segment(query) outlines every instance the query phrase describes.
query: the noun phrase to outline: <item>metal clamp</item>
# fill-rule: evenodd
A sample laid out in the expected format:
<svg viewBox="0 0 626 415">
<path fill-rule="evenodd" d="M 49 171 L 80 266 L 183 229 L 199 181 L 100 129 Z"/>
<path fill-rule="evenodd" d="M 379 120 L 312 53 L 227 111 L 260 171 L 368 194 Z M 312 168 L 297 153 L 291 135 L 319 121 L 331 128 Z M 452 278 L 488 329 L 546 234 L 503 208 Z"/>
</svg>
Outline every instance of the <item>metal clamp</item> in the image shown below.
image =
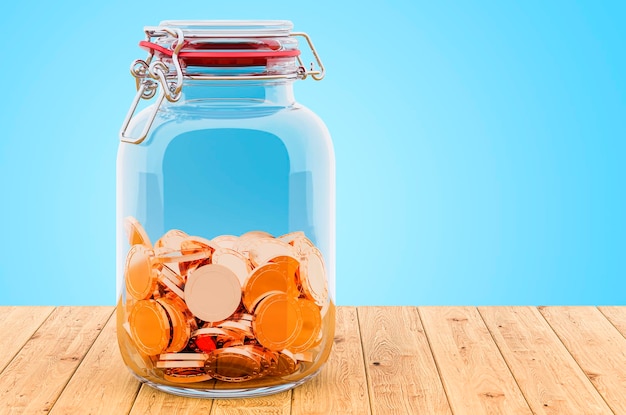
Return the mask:
<svg viewBox="0 0 626 415">
<path fill-rule="evenodd" d="M 304 38 L 307 42 L 318 64 L 319 70 L 314 70 L 312 62 L 309 70 L 306 69 L 302 60 L 299 55 L 297 58 L 300 65 L 299 69 L 298 74 L 301 79 L 305 79 L 309 75 L 315 80 L 320 81 L 325 75 L 325 69 L 323 64 L 310 38 L 306 33 L 302 32 L 292 32 L 290 36 L 299 36 Z"/>
<path fill-rule="evenodd" d="M 144 141 L 153 122 L 164 98 L 171 102 L 177 102 L 182 95 L 183 75 L 178 55 L 184 44 L 184 36 L 182 30 L 177 28 L 160 27 L 158 28 L 146 28 L 146 35 L 149 42 L 152 37 L 169 34 L 176 37 L 175 45 L 172 56 L 172 61 L 175 67 L 176 77 L 175 81 L 168 80 L 169 69 L 166 64 L 159 60 L 152 62 L 154 51 L 152 51 L 146 60 L 135 60 L 131 65 L 130 71 L 136 80 L 137 92 L 123 123 L 119 134 L 121 141 L 134 144 L 138 144 Z M 152 111 L 139 137 L 132 137 L 127 134 L 127 130 L 141 99 L 150 99 L 155 96 L 160 84 L 161 91 Z"/>
</svg>

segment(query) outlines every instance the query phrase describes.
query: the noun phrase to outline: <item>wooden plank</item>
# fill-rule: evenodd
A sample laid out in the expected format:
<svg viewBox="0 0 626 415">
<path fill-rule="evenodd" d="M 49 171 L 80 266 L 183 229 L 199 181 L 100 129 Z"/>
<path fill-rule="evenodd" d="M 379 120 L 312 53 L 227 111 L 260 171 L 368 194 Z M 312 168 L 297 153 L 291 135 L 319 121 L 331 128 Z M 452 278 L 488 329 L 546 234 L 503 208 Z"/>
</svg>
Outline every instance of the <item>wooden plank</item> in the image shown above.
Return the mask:
<svg viewBox="0 0 626 415">
<path fill-rule="evenodd" d="M 419 307 L 418 310 L 445 388 L 454 415 L 497 414 L 508 414 L 533 415 L 529 407 L 476 308 L 472 307 Z"/>
<path fill-rule="evenodd" d="M 598 308 L 606 317 L 617 329 L 625 338 L 626 336 L 626 306 L 602 306 Z"/>
<path fill-rule="evenodd" d="M 38 328 L 53 311 L 55 307 L 49 306 L 0 306 L 0 315 L 2 315 L 0 322 L 0 356 L 0 374 L 4 369 Z"/>
<path fill-rule="evenodd" d="M 76 414 L 110 414 L 113 407 L 116 414 L 126 414 L 130 411 L 141 384 L 132 376 L 122 360 L 117 343 L 115 314 L 113 314 L 74 374 L 59 398 L 52 408 L 51 415 Z"/>
<path fill-rule="evenodd" d="M 291 410 L 291 402 L 292 390 L 264 397 L 241 399 L 223 399 L 215 400 L 211 415 L 246 415 L 250 414 L 261 415 L 289 415 Z"/>
<path fill-rule="evenodd" d="M 4 413 L 15 414 L 24 414 L 45 413 L 49 411 L 105 324 L 112 311 L 112 307 L 57 307 L 4 370 L 0 379 L 0 399 Z"/>
<path fill-rule="evenodd" d="M 539 307 L 539 310 L 601 395 L 615 413 L 626 413 L 626 377 L 623 372 L 626 367 L 626 340 L 596 307 Z"/>
<path fill-rule="evenodd" d="M 594 415 L 613 414 L 610 409 L 554 332 L 535 307 L 479 307 L 479 311 L 491 333 L 531 408 L 535 414 L 567 414 Z"/>
<path fill-rule="evenodd" d="M 370 409 L 363 355 L 356 308 L 352 307 L 337 307 L 336 326 L 333 349 L 326 364 L 316 377 L 293 390 L 293 399 L 291 411 L 292 415 L 326 415 L 330 414 L 355 415 L 362 415 L 371 413 Z"/>
<path fill-rule="evenodd" d="M 212 407 L 213 401 L 209 399 L 197 399 L 178 396 L 165 393 L 152 388 L 143 384 L 137 397 L 130 413 L 132 415 L 151 415 L 155 414 L 190 415 L 209 415 Z"/>
<path fill-rule="evenodd" d="M 421 324 L 417 309 L 413 307 L 358 307 L 357 309 L 364 353 L 372 414 L 452 414 L 425 334 Z"/>
</svg>

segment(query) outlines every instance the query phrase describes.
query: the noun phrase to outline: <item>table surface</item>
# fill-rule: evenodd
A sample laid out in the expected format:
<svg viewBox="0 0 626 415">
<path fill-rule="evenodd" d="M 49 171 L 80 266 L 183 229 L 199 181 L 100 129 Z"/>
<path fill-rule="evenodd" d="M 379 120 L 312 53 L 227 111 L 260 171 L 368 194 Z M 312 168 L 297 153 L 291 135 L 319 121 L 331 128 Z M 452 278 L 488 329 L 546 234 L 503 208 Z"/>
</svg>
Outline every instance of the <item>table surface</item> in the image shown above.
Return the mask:
<svg viewBox="0 0 626 415">
<path fill-rule="evenodd" d="M 539 307 L 522 306 L 486 307 L 338 307 L 336 336 L 331 357 L 317 377 L 294 390 L 263 398 L 223 400 L 183 398 L 162 393 L 137 382 L 123 364 L 117 345 L 113 307 L 25 307 L 1 306 L 0 330 L 0 414 L 236 414 L 468 414 L 555 414 L 578 415 L 626 414 L 626 307 L 557 306 Z"/>
</svg>

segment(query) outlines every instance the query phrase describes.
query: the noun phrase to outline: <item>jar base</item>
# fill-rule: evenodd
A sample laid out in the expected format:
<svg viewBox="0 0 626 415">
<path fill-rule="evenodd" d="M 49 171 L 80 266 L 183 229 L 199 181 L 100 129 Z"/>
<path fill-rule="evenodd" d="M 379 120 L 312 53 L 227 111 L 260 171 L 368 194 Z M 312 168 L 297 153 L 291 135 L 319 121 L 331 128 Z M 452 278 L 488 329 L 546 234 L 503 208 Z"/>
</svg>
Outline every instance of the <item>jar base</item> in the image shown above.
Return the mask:
<svg viewBox="0 0 626 415">
<path fill-rule="evenodd" d="M 310 380 L 321 371 L 319 370 L 295 382 L 265 387 L 246 388 L 234 389 L 202 389 L 179 387 L 165 385 L 153 382 L 138 375 L 131 370 L 130 371 L 133 376 L 142 383 L 160 391 L 175 395 L 187 397 L 213 399 L 213 398 L 224 399 L 249 398 L 267 396 L 290 390 Z"/>
</svg>

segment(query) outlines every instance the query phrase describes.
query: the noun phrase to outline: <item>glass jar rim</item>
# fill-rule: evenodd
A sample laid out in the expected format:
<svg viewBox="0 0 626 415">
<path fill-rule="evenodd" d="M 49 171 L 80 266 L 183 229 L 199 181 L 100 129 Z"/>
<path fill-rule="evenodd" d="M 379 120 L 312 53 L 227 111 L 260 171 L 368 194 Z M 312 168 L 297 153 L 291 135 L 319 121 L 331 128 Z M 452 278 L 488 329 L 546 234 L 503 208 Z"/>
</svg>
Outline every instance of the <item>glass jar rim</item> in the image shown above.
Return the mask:
<svg viewBox="0 0 626 415">
<path fill-rule="evenodd" d="M 160 22 L 158 26 L 177 28 L 182 30 L 185 37 L 272 37 L 285 37 L 290 35 L 293 28 L 293 23 L 288 20 L 166 20 Z"/>
</svg>

